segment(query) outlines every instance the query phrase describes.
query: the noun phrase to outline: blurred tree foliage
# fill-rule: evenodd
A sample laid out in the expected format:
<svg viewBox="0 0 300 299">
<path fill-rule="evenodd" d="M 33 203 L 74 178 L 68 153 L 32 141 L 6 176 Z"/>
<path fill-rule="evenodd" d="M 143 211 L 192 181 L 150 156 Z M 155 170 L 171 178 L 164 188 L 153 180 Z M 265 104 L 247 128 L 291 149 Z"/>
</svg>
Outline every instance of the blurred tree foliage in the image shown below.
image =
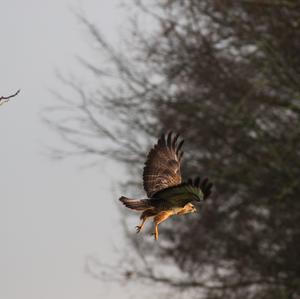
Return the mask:
<svg viewBox="0 0 300 299">
<path fill-rule="evenodd" d="M 99 88 L 93 92 L 85 92 L 82 87 L 70 81 L 65 80 L 79 96 L 71 100 L 60 97 L 69 114 L 72 121 L 50 122 L 79 154 L 108 155 L 128 165 L 133 183 L 141 180 L 142 164 L 149 146 L 162 131 L 172 130 L 180 133 L 186 139 L 183 174 L 209 176 L 215 183 L 214 196 L 204 204 L 199 217 L 176 217 L 162 226 L 160 242 L 156 243 L 151 239 L 131 239 L 131 249 L 140 255 L 141 263 L 131 263 L 125 267 L 130 276 L 163 284 L 187 293 L 194 298 L 255 298 L 290 299 L 300 298 L 300 43 L 300 1 L 254 0 L 229 1 L 225 0 L 165 0 L 161 1 L 136 1 L 135 5 L 142 13 L 134 21 L 134 30 L 122 50 L 117 50 L 105 41 L 97 28 L 86 19 L 82 18 L 93 38 L 101 47 L 101 55 L 105 54 L 110 63 L 97 65 L 82 59 L 82 63 L 99 79 Z M 152 30 L 145 30 L 141 22 L 150 17 L 154 25 Z M 163 271 L 167 266 L 179 269 L 179 274 L 173 270 Z M 164 265 L 163 270 L 156 265 Z"/>
</svg>

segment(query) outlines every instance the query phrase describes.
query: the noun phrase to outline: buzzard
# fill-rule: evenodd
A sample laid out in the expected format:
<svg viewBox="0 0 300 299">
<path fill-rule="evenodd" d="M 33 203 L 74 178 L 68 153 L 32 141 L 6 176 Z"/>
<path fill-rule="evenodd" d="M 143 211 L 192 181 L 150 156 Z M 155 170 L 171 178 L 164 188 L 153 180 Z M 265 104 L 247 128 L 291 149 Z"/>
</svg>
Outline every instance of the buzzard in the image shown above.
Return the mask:
<svg viewBox="0 0 300 299">
<path fill-rule="evenodd" d="M 140 218 L 142 223 L 136 227 L 138 233 L 142 230 L 147 219 L 153 216 L 155 225 L 154 234 L 155 241 L 158 239 L 158 225 L 173 215 L 180 215 L 195 212 L 197 208 L 191 203 L 194 201 L 199 202 L 209 197 L 213 184 L 205 177 L 202 181 L 198 176 L 195 180 L 190 179 L 186 182 L 182 182 L 180 167 L 183 154 L 182 147 L 184 140 L 179 141 L 179 135 L 172 132 L 161 136 L 158 140 L 157 144 L 151 149 L 146 160 L 143 175 L 143 184 L 148 198 L 144 199 L 132 199 L 122 196 L 119 199 L 126 207 L 138 211 L 142 211 Z"/>
</svg>

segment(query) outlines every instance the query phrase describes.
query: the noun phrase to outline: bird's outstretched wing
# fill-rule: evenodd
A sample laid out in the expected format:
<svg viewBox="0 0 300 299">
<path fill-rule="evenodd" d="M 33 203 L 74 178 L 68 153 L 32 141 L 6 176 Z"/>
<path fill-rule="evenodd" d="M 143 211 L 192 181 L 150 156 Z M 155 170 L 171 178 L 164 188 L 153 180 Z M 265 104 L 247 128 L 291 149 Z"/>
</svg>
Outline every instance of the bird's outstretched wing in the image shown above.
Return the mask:
<svg viewBox="0 0 300 299">
<path fill-rule="evenodd" d="M 146 160 L 143 175 L 143 180 L 144 188 L 149 198 L 154 194 L 159 191 L 166 188 L 177 185 L 181 183 L 180 162 L 184 153 L 181 149 L 184 141 L 177 142 L 179 135 L 171 132 L 166 135 L 164 134 L 160 137 L 156 145 L 150 151 Z"/>
<path fill-rule="evenodd" d="M 205 200 L 211 195 L 213 184 L 207 177 L 202 180 L 201 181 L 200 177 L 197 177 L 195 180 L 189 179 L 187 183 L 187 185 L 193 187 L 195 191 L 200 189 L 203 195 L 203 200 Z"/>
<path fill-rule="evenodd" d="M 186 182 L 182 183 L 178 185 L 161 190 L 154 194 L 154 198 L 161 198 L 166 199 L 171 206 L 183 206 L 187 203 L 193 201 L 200 201 L 205 200 L 210 196 L 212 189 L 213 185 L 208 178 L 200 179 L 200 177 L 193 179 L 195 180 L 190 179 Z"/>
</svg>

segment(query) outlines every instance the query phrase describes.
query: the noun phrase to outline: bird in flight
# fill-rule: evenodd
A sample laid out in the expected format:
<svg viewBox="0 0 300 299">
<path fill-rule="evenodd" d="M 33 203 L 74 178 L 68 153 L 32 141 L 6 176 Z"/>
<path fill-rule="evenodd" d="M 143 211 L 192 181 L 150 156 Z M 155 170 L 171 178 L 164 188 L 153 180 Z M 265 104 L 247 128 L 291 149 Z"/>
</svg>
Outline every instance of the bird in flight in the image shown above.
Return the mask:
<svg viewBox="0 0 300 299">
<path fill-rule="evenodd" d="M 202 181 L 198 176 L 195 180 L 190 179 L 185 182 L 182 181 L 180 166 L 183 155 L 182 147 L 184 140 L 178 141 L 179 135 L 172 132 L 161 136 L 158 140 L 157 144 L 151 149 L 146 160 L 143 173 L 143 185 L 148 198 L 144 199 L 133 199 L 122 196 L 119 199 L 126 207 L 138 211 L 142 211 L 140 218 L 142 223 L 136 227 L 138 233 L 142 230 L 147 219 L 154 216 L 154 238 L 158 241 L 158 225 L 173 215 L 181 215 L 196 212 L 196 209 L 192 202 L 199 202 L 204 200 L 210 196 L 213 184 L 205 177 Z"/>
</svg>

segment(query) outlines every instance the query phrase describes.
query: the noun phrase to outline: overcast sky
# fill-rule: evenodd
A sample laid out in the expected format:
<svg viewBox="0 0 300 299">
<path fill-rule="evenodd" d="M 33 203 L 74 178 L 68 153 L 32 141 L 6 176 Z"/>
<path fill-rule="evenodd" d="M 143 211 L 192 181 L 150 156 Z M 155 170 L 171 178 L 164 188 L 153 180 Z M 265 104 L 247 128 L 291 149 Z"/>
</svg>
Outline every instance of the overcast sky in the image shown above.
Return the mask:
<svg viewBox="0 0 300 299">
<path fill-rule="evenodd" d="M 0 107 L 0 233 L 1 240 L 0 253 L 0 298 L 11 299 L 54 299 L 130 298 L 125 286 L 103 283 L 94 280 L 84 272 L 84 260 L 87 255 L 93 254 L 107 261 L 115 261 L 114 244 L 120 247 L 119 241 L 122 236 L 116 199 L 112 193 L 112 188 L 119 179 L 117 166 L 109 161 L 102 160 L 101 170 L 97 168 L 80 169 L 82 163 L 77 159 L 54 162 L 45 153 L 45 145 L 61 145 L 57 135 L 49 130 L 41 121 L 41 110 L 53 102 L 53 97 L 47 89 L 59 86 L 54 70 L 58 69 L 63 72 L 77 69 L 75 54 L 89 58 L 90 53 L 85 30 L 71 12 L 72 8 L 81 8 L 91 20 L 98 24 L 104 34 L 110 38 L 117 40 L 118 29 L 124 18 L 124 11 L 117 6 L 118 1 L 90 0 L 81 1 L 61 0 L 0 0 L 0 95 L 8 95 L 21 88 L 21 93 L 15 98 Z"/>
</svg>

